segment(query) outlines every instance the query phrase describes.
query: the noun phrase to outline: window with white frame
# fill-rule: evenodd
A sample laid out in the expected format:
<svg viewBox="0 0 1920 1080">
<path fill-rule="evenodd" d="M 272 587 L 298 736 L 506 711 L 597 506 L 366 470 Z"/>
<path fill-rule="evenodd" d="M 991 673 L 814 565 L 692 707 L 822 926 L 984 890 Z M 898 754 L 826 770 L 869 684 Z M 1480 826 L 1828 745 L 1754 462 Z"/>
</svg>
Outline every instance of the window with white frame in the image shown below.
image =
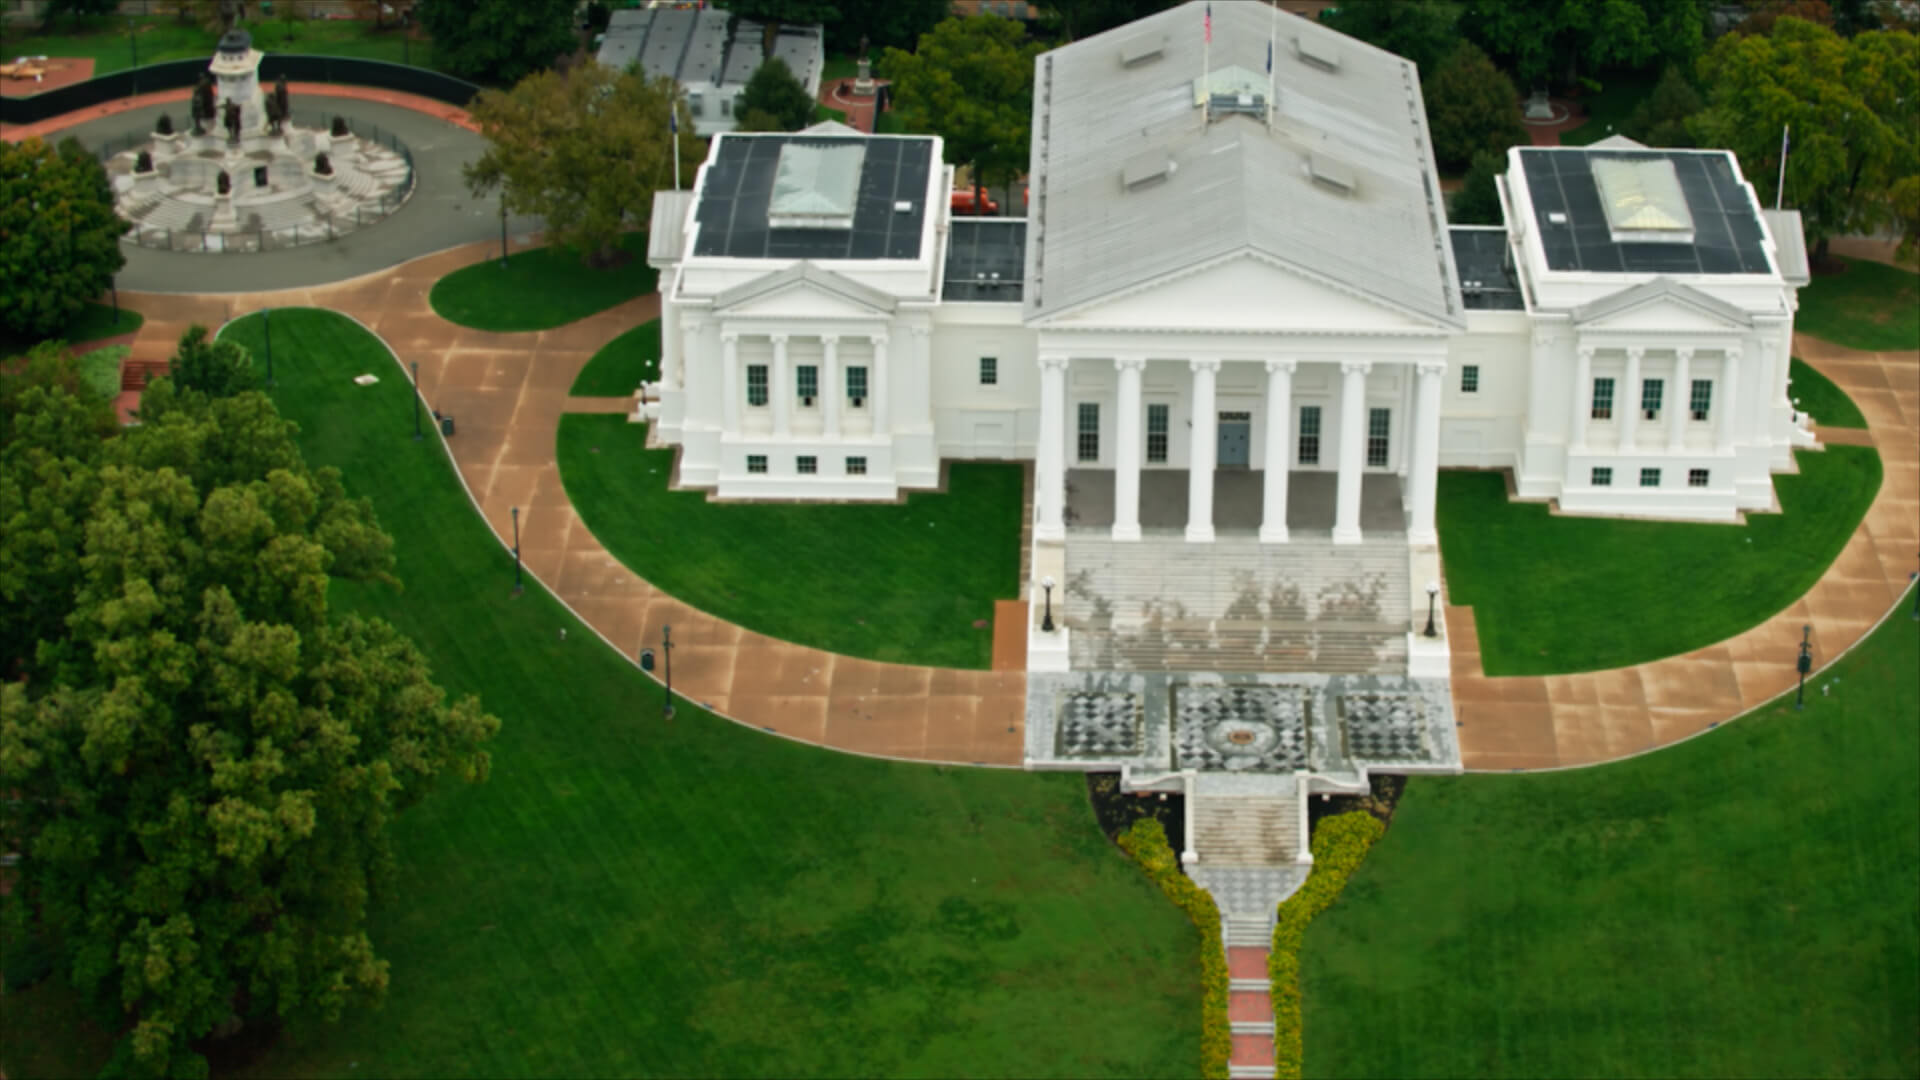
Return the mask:
<svg viewBox="0 0 1920 1080">
<path fill-rule="evenodd" d="M 1592 402 L 1590 412 L 1591 419 L 1600 420 L 1612 420 L 1614 385 L 1614 380 L 1610 378 L 1594 378 L 1593 383 Z"/>
<path fill-rule="evenodd" d="M 850 476 L 867 475 L 867 458 L 863 456 L 850 456 L 845 459 L 845 473 Z"/>
<path fill-rule="evenodd" d="M 1711 380 L 1697 379 L 1692 381 L 1690 401 L 1691 420 L 1704 421 L 1709 418 L 1713 393 L 1713 384 Z"/>
<path fill-rule="evenodd" d="M 1689 469 L 1688 478 L 1688 486 L 1692 488 L 1705 488 L 1709 486 L 1710 474 L 1709 470 L 1704 468 Z"/>
<path fill-rule="evenodd" d="M 1661 486 L 1661 478 L 1662 470 L 1657 467 L 1644 467 L 1640 469 L 1639 486 L 1645 488 L 1657 488 Z"/>
<path fill-rule="evenodd" d="M 813 475 L 818 473 L 818 457 L 813 455 L 798 455 L 796 459 L 796 472 L 801 475 Z"/>
<path fill-rule="evenodd" d="M 1150 404 L 1147 408 L 1146 437 L 1146 461 L 1150 463 L 1164 463 L 1168 461 L 1169 441 L 1169 423 L 1170 407 L 1166 404 Z"/>
<path fill-rule="evenodd" d="M 1474 394 L 1478 392 L 1479 386 L 1479 366 L 1473 364 L 1463 365 L 1461 372 L 1461 382 L 1460 389 L 1463 394 Z"/>
<path fill-rule="evenodd" d="M 1099 404 L 1090 402 L 1083 402 L 1078 404 L 1077 443 L 1077 461 L 1084 463 L 1097 462 L 1099 457 Z"/>
<path fill-rule="evenodd" d="M 862 408 L 868 396 L 868 369 L 864 366 L 848 366 L 845 376 L 847 396 L 852 408 Z"/>
<path fill-rule="evenodd" d="M 1609 467 L 1594 467 L 1591 471 L 1591 484 L 1595 487 L 1607 487 L 1611 486 L 1613 470 Z"/>
<path fill-rule="evenodd" d="M 1299 408 L 1299 432 L 1297 444 L 1298 464 L 1303 465 L 1318 465 L 1320 458 L 1321 419 L 1321 406 L 1309 405 Z"/>
<path fill-rule="evenodd" d="M 982 357 L 979 359 L 978 380 L 980 386 L 994 386 L 998 385 L 997 372 L 997 357 Z"/>
<path fill-rule="evenodd" d="M 768 459 L 766 455 L 753 454 L 747 456 L 747 472 L 751 474 L 764 474 L 768 472 Z"/>
<path fill-rule="evenodd" d="M 1389 453 L 1391 409 L 1385 408 L 1371 408 L 1369 412 L 1368 422 L 1367 463 L 1369 467 L 1379 468 L 1387 466 Z"/>
<path fill-rule="evenodd" d="M 749 406 L 762 407 L 768 404 L 768 366 L 759 364 L 749 364 L 746 371 L 746 382 L 747 402 Z"/>
<path fill-rule="evenodd" d="M 796 370 L 797 393 L 803 405 L 811 405 L 818 394 L 818 368 L 814 365 L 797 365 Z"/>
<path fill-rule="evenodd" d="M 1659 378 L 1643 379 L 1641 397 L 1642 418 L 1651 421 L 1658 420 L 1662 409 L 1664 393 L 1664 380 Z"/>
</svg>

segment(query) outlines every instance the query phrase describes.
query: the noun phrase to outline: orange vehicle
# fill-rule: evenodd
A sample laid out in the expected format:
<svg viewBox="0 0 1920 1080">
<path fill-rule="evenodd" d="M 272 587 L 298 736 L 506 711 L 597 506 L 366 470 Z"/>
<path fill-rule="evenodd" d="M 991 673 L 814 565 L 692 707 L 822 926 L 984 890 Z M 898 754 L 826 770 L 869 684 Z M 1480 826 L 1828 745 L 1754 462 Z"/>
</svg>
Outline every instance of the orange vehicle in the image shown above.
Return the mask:
<svg viewBox="0 0 1920 1080">
<path fill-rule="evenodd" d="M 999 213 L 1000 207 L 996 202 L 971 188 L 957 189 L 952 192 L 950 203 L 951 212 L 956 215 L 995 215 Z"/>
</svg>

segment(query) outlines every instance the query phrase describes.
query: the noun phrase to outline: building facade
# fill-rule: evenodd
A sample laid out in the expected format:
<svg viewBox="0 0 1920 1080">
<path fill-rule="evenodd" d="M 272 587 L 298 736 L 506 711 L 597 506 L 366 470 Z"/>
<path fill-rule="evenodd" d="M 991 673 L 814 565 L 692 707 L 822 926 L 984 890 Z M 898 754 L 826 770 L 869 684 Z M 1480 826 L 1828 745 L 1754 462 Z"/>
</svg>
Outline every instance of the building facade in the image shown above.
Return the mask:
<svg viewBox="0 0 1920 1080">
<path fill-rule="evenodd" d="M 670 78 L 681 87 L 696 134 L 706 137 L 735 130 L 738 100 L 751 76 L 766 59 L 762 24 L 749 20 L 734 21 L 727 11 L 681 0 L 657 0 L 645 7 L 614 11 L 596 50 L 597 62 L 620 70 L 637 65 L 649 79 Z M 813 98 L 819 94 L 825 59 L 823 27 L 819 26 L 782 26 L 771 55 L 784 63 Z"/>
</svg>

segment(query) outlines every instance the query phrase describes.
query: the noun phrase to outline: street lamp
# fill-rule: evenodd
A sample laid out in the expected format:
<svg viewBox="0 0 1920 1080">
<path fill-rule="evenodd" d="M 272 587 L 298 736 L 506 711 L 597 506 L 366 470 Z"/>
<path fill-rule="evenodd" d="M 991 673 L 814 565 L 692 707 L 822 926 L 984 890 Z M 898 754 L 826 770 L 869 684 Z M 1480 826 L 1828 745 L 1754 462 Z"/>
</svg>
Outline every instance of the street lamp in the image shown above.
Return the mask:
<svg viewBox="0 0 1920 1080">
<path fill-rule="evenodd" d="M 1811 626 L 1806 624 L 1803 628 L 1803 640 L 1800 644 L 1797 661 L 1798 683 L 1795 708 L 1798 712 L 1804 708 L 1804 687 L 1806 675 L 1810 672 L 1812 665 L 1810 639 Z"/>
<path fill-rule="evenodd" d="M 1047 575 L 1041 582 L 1045 596 L 1045 605 L 1042 624 L 1041 628 L 1043 632 L 1053 632 L 1055 628 L 1051 610 L 1051 590 L 1057 585 L 1053 577 Z"/>
<path fill-rule="evenodd" d="M 518 507 L 514 506 L 511 511 L 512 515 L 514 542 L 513 546 L 515 561 L 515 583 L 512 595 L 520 595 L 523 590 L 522 567 L 518 519 Z"/>
<path fill-rule="evenodd" d="M 663 708 L 663 718 L 669 720 L 674 716 L 673 695 L 671 681 L 671 651 L 673 647 L 670 637 L 671 628 L 669 624 L 663 624 L 663 643 L 662 648 L 665 673 L 665 696 Z"/>
<path fill-rule="evenodd" d="M 414 440 L 418 441 L 423 438 L 421 427 L 421 416 L 418 362 L 412 362 L 413 386 L 413 400 Z"/>
<path fill-rule="evenodd" d="M 507 213 L 504 201 L 504 189 L 500 201 L 501 256 L 501 266 L 504 270 L 508 265 Z"/>
<path fill-rule="evenodd" d="M 1437 597 L 1442 587 L 1437 581 L 1431 581 L 1424 587 L 1429 600 L 1429 610 L 1426 625 L 1423 632 L 1424 636 L 1432 638 L 1437 636 L 1435 617 Z"/>
<path fill-rule="evenodd" d="M 275 384 L 273 373 L 273 367 L 271 345 L 271 308 L 263 309 L 263 330 L 265 342 L 266 372 L 266 385 L 268 389 L 274 388 Z"/>
</svg>

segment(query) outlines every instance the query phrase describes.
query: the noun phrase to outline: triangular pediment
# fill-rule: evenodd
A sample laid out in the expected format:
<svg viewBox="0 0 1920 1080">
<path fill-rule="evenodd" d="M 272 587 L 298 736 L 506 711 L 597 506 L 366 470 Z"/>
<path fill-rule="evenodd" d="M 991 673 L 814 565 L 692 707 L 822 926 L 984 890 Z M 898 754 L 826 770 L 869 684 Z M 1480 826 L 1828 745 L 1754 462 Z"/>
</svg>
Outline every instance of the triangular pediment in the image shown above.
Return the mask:
<svg viewBox="0 0 1920 1080">
<path fill-rule="evenodd" d="M 1572 323 L 1587 330 L 1654 331 L 1697 331 L 1717 332 L 1752 328 L 1752 316 L 1735 305 L 1672 279 L 1660 277 L 1584 305 L 1572 313 Z"/>
<path fill-rule="evenodd" d="M 1113 296 L 1033 321 L 1032 326 L 1065 329 L 1197 330 L 1239 332 L 1391 333 L 1429 333 L 1446 326 L 1343 286 L 1315 278 L 1248 250 Z"/>
<path fill-rule="evenodd" d="M 892 313 L 898 305 L 894 296 L 807 261 L 803 261 L 725 290 L 714 297 L 715 312 L 736 316 L 796 317 L 808 318 L 867 317 Z"/>
</svg>

